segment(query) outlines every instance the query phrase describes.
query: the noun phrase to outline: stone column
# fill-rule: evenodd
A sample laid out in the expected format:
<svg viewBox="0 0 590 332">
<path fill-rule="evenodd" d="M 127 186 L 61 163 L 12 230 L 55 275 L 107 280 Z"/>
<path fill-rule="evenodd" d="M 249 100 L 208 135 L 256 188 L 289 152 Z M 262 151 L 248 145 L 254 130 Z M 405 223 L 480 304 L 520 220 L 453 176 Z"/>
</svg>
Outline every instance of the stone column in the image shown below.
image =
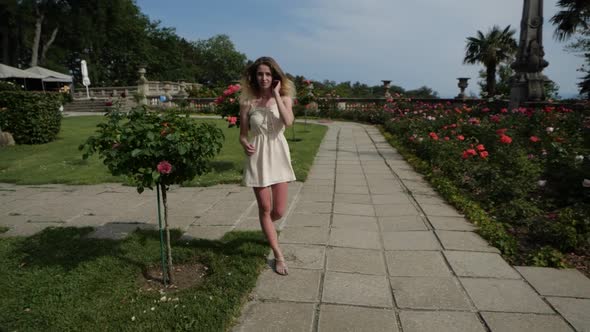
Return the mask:
<svg viewBox="0 0 590 332">
<path fill-rule="evenodd" d="M 521 27 L 518 51 L 516 57 L 516 61 L 510 66 L 516 71 L 511 81 L 510 107 L 514 108 L 526 102 L 536 102 L 545 100 L 544 83 L 548 80 L 546 76 L 542 74 L 542 70 L 548 66 L 548 62 L 543 58 L 544 54 L 542 39 L 543 13 L 543 0 L 524 0 L 523 13 L 521 23 Z"/>
</svg>

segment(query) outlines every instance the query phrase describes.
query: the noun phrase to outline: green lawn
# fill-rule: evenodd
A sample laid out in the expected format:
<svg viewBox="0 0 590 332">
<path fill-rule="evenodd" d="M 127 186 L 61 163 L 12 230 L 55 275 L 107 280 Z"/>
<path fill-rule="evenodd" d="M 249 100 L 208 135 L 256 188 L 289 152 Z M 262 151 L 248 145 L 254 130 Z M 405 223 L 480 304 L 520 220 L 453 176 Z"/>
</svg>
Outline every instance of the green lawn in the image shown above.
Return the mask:
<svg viewBox="0 0 590 332">
<path fill-rule="evenodd" d="M 175 263 L 199 261 L 208 268 L 202 283 L 194 287 L 164 294 L 168 298 L 161 301 L 163 294 L 142 288 L 142 272 L 146 267 L 159 262 L 159 245 L 157 232 L 138 231 L 121 241 L 89 239 L 85 236 L 92 228 L 49 228 L 29 238 L 10 238 L 0 239 L 0 264 L 5 272 L 0 279 L 0 331 L 223 331 L 228 329 L 239 314 L 241 305 L 246 301 L 247 294 L 254 288 L 258 274 L 265 265 L 268 248 L 261 232 L 231 232 L 219 241 L 195 240 L 190 242 L 176 241 L 173 250 Z M 176 239 L 180 232 L 175 232 Z"/>
<path fill-rule="evenodd" d="M 41 145 L 22 145 L 7 147 L 0 150 L 0 182 L 4 182 L 20 184 L 42 184 L 53 183 L 76 184 L 95 184 L 109 182 L 125 182 L 124 178 L 112 176 L 96 156 L 83 161 L 77 148 L 86 138 L 94 133 L 97 124 L 104 120 L 103 116 L 64 117 L 61 131 L 57 139 L 53 142 Z M 244 154 L 238 142 L 239 128 L 227 128 L 225 120 L 209 119 L 199 119 L 195 121 L 205 121 L 214 123 L 223 130 L 226 138 L 222 151 L 212 163 L 212 171 L 196 178 L 185 185 L 190 186 L 207 186 L 222 183 L 240 183 L 242 175 Z M 319 125 L 307 125 L 307 131 L 304 131 L 303 124 L 295 124 L 297 141 L 291 141 L 291 128 L 287 128 L 286 135 L 291 149 L 292 163 L 298 180 L 304 181 L 326 131 L 327 127 Z"/>
</svg>

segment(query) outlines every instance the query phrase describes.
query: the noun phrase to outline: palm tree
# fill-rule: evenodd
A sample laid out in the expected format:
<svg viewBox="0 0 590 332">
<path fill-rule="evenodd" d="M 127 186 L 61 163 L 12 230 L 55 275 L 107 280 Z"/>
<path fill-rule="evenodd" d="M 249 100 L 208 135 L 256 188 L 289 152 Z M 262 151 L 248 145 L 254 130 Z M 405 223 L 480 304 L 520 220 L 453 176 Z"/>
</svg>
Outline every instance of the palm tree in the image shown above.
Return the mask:
<svg viewBox="0 0 590 332">
<path fill-rule="evenodd" d="M 583 31 L 588 31 L 590 24 L 590 2 L 587 0 L 559 0 L 556 5 L 564 9 L 555 14 L 550 20 L 550 22 L 557 26 L 554 35 L 556 39 L 563 41 L 568 39 L 580 29 Z"/>
<path fill-rule="evenodd" d="M 503 31 L 497 26 L 493 26 L 485 35 L 478 29 L 476 37 L 467 37 L 466 54 L 463 63 L 470 64 L 482 63 L 486 68 L 486 84 L 488 96 L 495 96 L 496 74 L 497 67 L 501 62 L 509 60 L 516 53 L 517 47 L 517 43 L 513 36 L 516 30 L 510 30 L 510 24 Z"/>
</svg>

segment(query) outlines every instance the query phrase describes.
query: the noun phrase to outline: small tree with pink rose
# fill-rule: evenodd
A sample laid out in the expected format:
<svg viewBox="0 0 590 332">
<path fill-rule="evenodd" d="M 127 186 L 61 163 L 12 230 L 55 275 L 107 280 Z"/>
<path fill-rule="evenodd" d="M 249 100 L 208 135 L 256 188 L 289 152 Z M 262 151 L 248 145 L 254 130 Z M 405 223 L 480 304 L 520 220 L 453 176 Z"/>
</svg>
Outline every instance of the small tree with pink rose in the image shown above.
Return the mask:
<svg viewBox="0 0 590 332">
<path fill-rule="evenodd" d="M 224 139 L 222 130 L 208 123 L 198 123 L 187 115 L 173 112 L 168 112 L 161 115 L 149 112 L 145 109 L 135 109 L 128 113 L 113 111 L 106 115 L 107 121 L 98 125 L 97 134 L 88 138 L 85 143 L 79 146 L 85 159 L 96 152 L 114 176 L 124 175 L 136 186 L 140 194 L 147 188 L 152 189 L 156 186 L 158 194 L 158 216 L 160 221 L 159 198 L 161 191 L 164 210 L 164 229 L 166 237 L 166 250 L 167 264 L 164 264 L 164 255 L 162 250 L 162 262 L 164 282 L 174 283 L 167 202 L 167 191 L 171 185 L 184 183 L 209 170 L 209 162 L 220 152 Z M 161 242 L 163 236 L 161 222 L 160 224 Z"/>
</svg>

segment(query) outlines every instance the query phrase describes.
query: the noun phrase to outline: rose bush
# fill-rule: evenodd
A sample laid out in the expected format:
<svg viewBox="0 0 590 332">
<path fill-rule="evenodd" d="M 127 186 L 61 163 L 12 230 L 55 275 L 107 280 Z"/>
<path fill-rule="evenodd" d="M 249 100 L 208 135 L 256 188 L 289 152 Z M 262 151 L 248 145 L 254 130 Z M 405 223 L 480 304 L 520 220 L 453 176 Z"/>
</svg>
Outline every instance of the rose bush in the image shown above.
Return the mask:
<svg viewBox="0 0 590 332">
<path fill-rule="evenodd" d="M 589 190 L 583 186 L 584 176 L 588 176 L 590 169 L 587 158 L 590 153 L 590 140 L 587 110 L 574 112 L 564 107 L 522 108 L 511 110 L 504 108 L 495 109 L 484 104 L 472 107 L 446 104 L 416 104 L 385 108 L 393 115 L 385 124 L 388 131 L 401 138 L 416 155 L 429 163 L 433 170 L 442 173 L 467 192 L 498 220 L 509 225 L 513 232 L 522 234 L 535 246 L 552 245 L 561 250 L 588 251 L 590 237 Z"/>
<path fill-rule="evenodd" d="M 98 154 L 113 175 L 124 175 L 136 186 L 138 192 L 142 193 L 146 188 L 153 189 L 154 185 L 161 191 L 163 200 L 168 264 L 168 280 L 173 283 L 171 249 L 166 194 L 171 184 L 182 184 L 208 171 L 210 161 L 220 152 L 224 139 L 222 130 L 208 123 L 198 123 L 187 115 L 171 111 L 161 115 L 149 112 L 143 107 L 127 113 L 115 111 L 106 114 L 107 121 L 98 125 L 97 133 L 78 147 L 83 153 L 84 160 L 93 154 Z"/>
<path fill-rule="evenodd" d="M 242 87 L 238 84 L 234 85 L 229 85 L 227 89 L 223 91 L 222 95 L 217 97 L 214 102 L 216 106 L 217 113 L 221 115 L 222 117 L 227 119 L 229 128 L 235 126 L 239 128 L 240 124 L 239 111 L 239 99 L 241 88 Z"/>
</svg>

